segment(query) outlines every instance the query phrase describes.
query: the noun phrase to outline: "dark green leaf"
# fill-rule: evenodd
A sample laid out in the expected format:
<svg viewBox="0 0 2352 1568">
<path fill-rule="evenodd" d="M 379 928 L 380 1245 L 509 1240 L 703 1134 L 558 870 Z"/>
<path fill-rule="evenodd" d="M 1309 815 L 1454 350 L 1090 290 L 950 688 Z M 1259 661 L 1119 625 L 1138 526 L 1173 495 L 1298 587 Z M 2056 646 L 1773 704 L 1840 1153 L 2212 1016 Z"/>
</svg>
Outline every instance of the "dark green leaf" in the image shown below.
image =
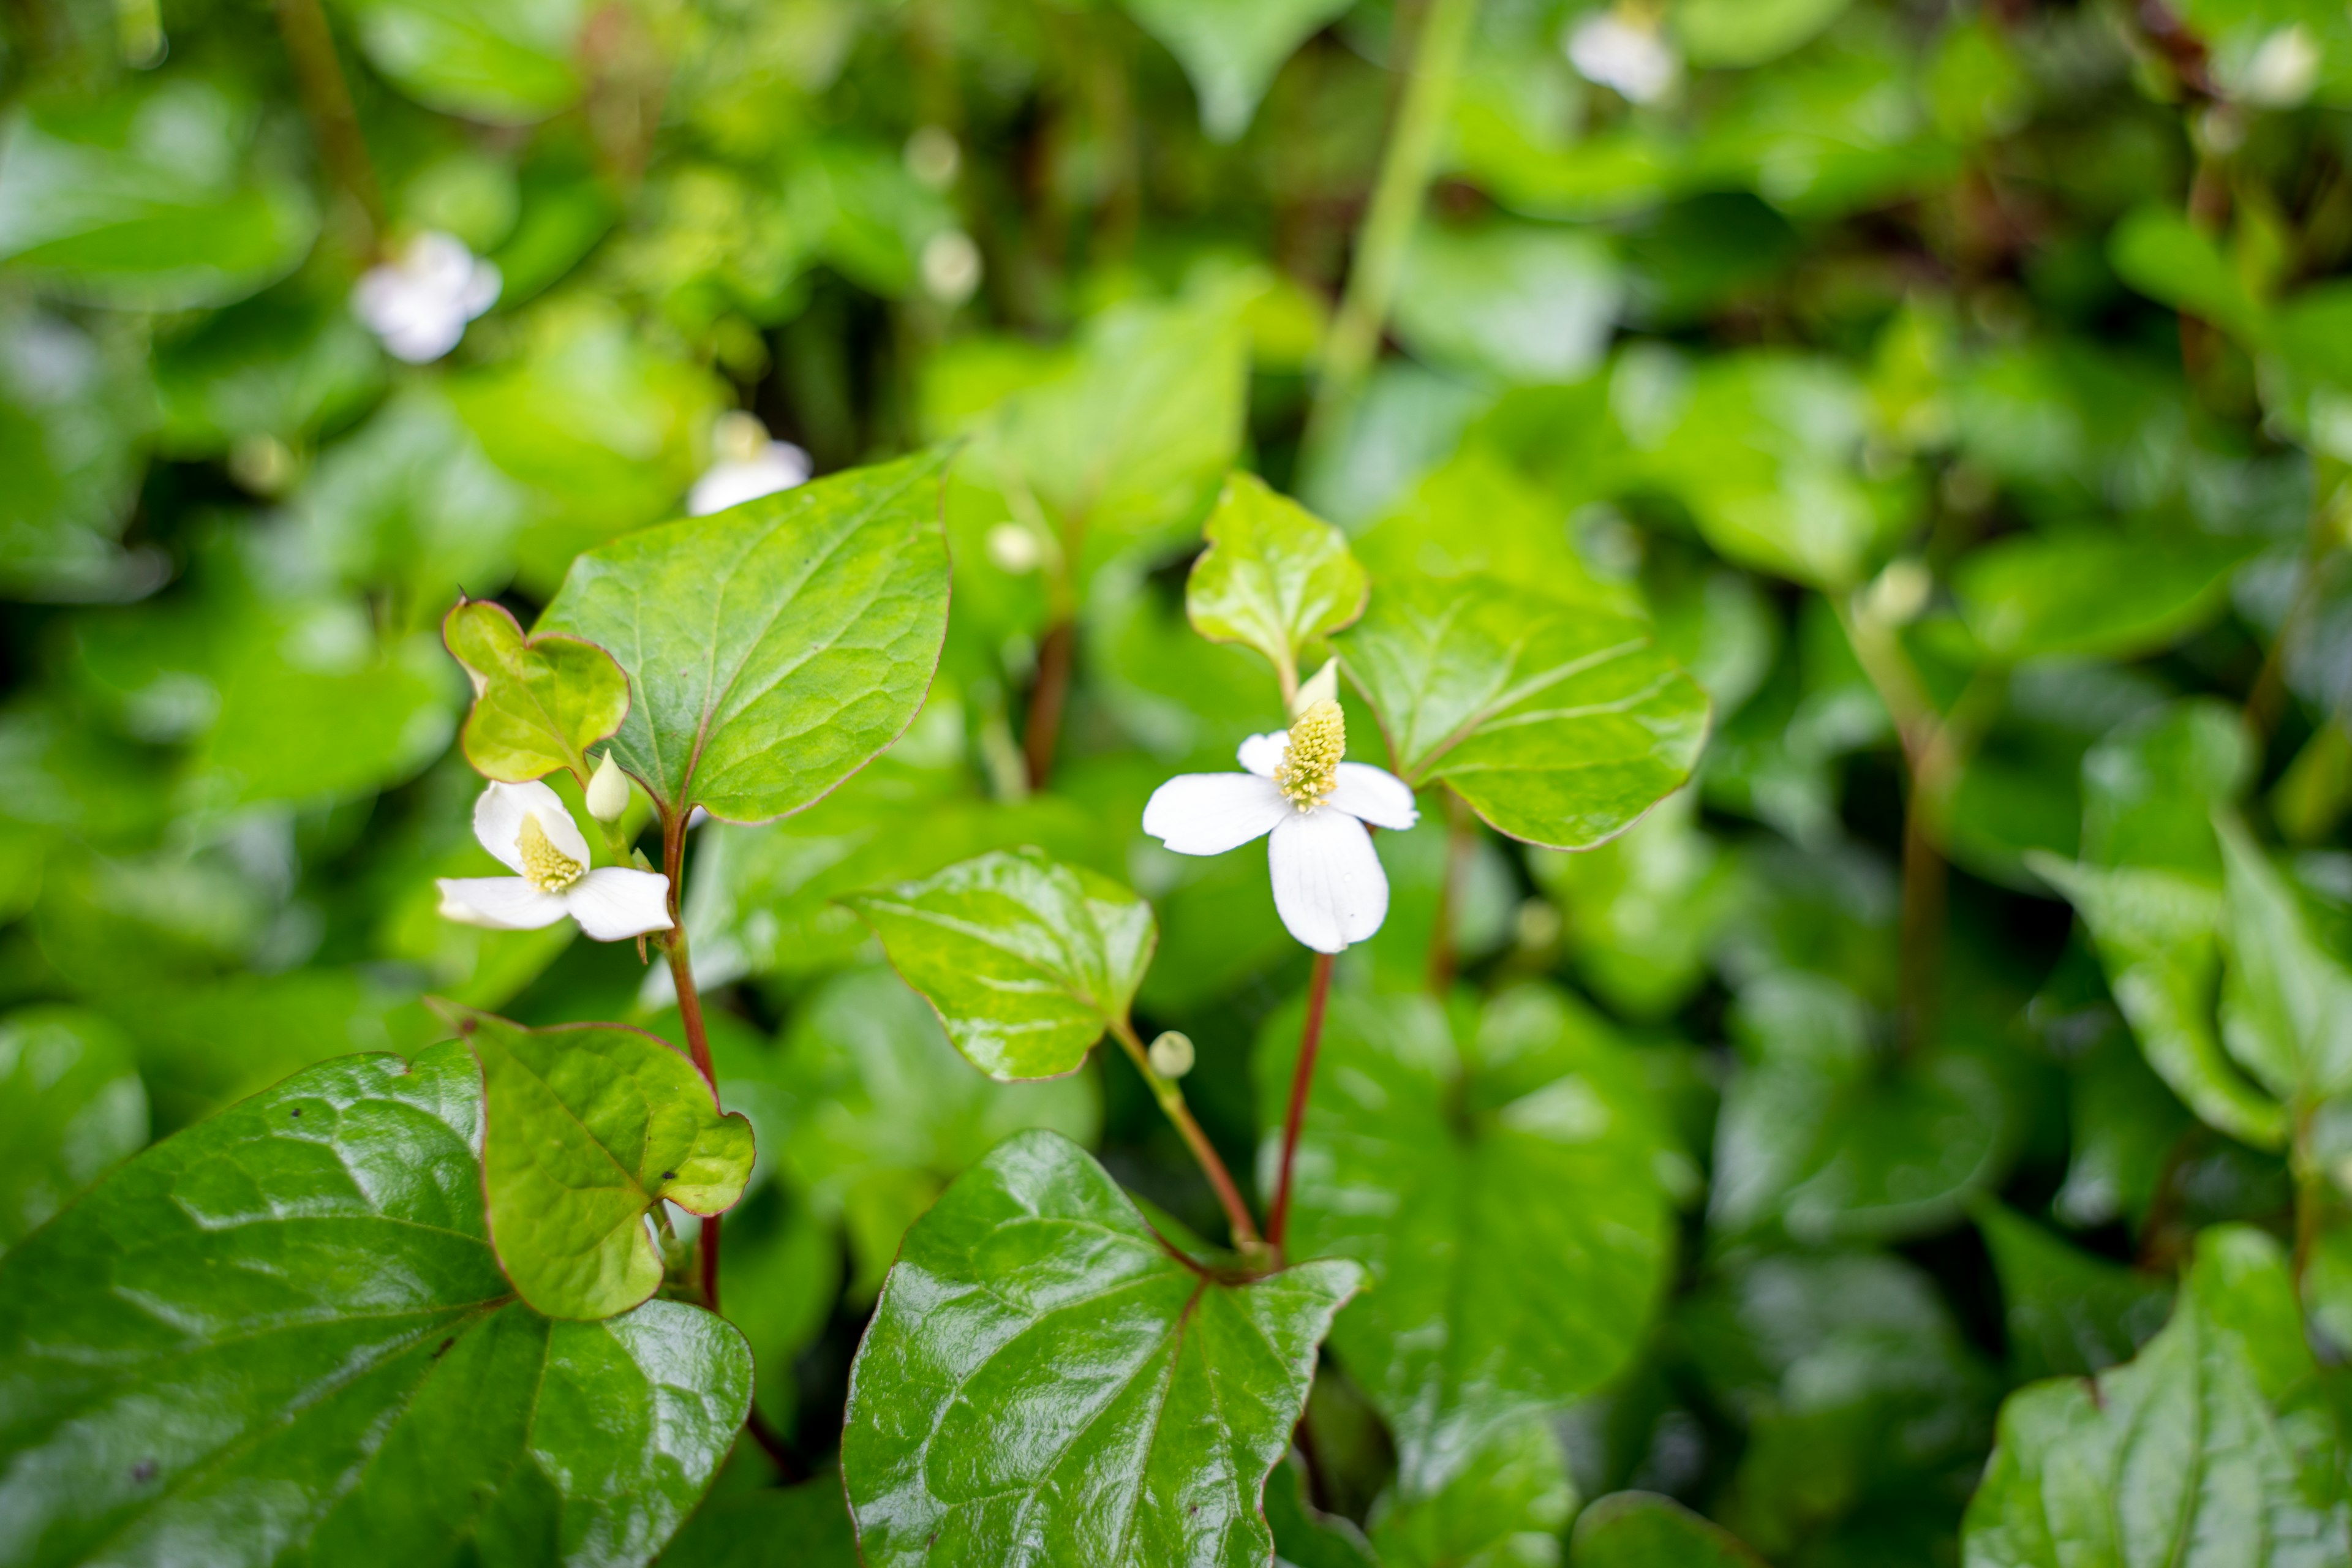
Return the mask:
<svg viewBox="0 0 2352 1568">
<path fill-rule="evenodd" d="M 0 1248 L 13 1246 L 121 1160 L 137 1152 L 148 1140 L 148 1102 L 129 1037 L 100 1015 L 59 1005 L 23 1009 L 0 1019 L 0 1147 L 9 1156 L 0 1173 Z"/>
<path fill-rule="evenodd" d="M 1762 1560 L 1723 1529 L 1667 1497 L 1630 1490 L 1595 1500 L 1578 1518 L 1568 1559 L 1570 1568 L 1762 1568 Z"/>
<path fill-rule="evenodd" d="M 772 1568 L 787 1562 L 794 1568 L 861 1568 L 855 1536 L 837 1475 L 829 1473 L 791 1488 L 767 1488 L 708 1498 L 657 1560 L 670 1568 Z"/>
<path fill-rule="evenodd" d="M 1374 1509 L 1369 1532 L 1384 1568 L 1556 1568 L 1560 1557 L 1560 1536 L 1579 1500 L 1559 1439 L 1545 1418 L 1534 1418 L 1506 1426 L 1488 1437 L 1470 1463 L 1433 1494 L 1420 1499 L 1388 1495 Z"/>
<path fill-rule="evenodd" d="M 1321 1511 L 1307 1500 L 1304 1464 L 1296 1451 L 1276 1467 L 1265 1486 L 1263 1509 L 1275 1541 L 1275 1568 L 1382 1568 L 1360 1530 L 1345 1517 Z"/>
<path fill-rule="evenodd" d="M 2016 1374 L 2026 1379 L 2092 1373 L 2126 1360 L 2162 1324 L 2172 1296 L 2165 1282 L 2075 1247 L 1998 1204 L 1988 1201 L 1973 1211 L 2001 1282 L 2007 1337 Z"/>
<path fill-rule="evenodd" d="M 2231 571 L 2252 552 L 2252 541 L 2242 538 L 2139 538 L 2108 528 L 2084 528 L 2066 531 L 2011 536 L 1969 553 L 1959 569 L 1956 584 L 1969 626 L 1990 653 L 2003 662 L 2041 656 L 2076 655 L 2129 658 L 2160 650 L 2219 613 Z"/>
</svg>

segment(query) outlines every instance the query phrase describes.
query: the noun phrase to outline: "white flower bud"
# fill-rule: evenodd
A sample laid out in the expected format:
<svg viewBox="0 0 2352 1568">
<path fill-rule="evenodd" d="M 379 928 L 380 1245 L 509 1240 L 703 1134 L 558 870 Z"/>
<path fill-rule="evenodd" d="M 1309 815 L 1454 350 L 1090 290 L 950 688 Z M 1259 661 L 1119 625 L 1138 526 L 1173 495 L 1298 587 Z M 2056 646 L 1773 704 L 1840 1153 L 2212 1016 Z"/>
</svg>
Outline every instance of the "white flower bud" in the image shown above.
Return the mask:
<svg viewBox="0 0 2352 1568">
<path fill-rule="evenodd" d="M 1168 1079 L 1180 1079 L 1189 1073 L 1195 1062 L 1195 1048 L 1187 1035 L 1173 1030 L 1163 1032 L 1152 1041 L 1148 1050 L 1148 1058 L 1154 1071 Z"/>
<path fill-rule="evenodd" d="M 1338 694 L 1339 661 L 1336 656 L 1299 686 L 1291 702 L 1291 714 L 1295 720 L 1319 702 L 1336 702 Z"/>
<path fill-rule="evenodd" d="M 919 260 L 919 270 L 924 289 L 934 300 L 952 309 L 971 298 L 982 278 L 982 256 L 971 237 L 959 229 L 946 229 L 936 234 L 924 245 Z"/>
<path fill-rule="evenodd" d="M 1014 575 L 1024 575 L 1038 569 L 1043 561 L 1044 552 L 1036 535 L 1029 529 L 1014 522 L 1003 522 L 992 527 L 985 538 L 985 548 L 990 560 L 1003 571 Z"/>
<path fill-rule="evenodd" d="M 600 822 L 611 823 L 618 820 L 627 808 L 630 799 L 630 782 L 618 767 L 608 749 L 594 771 L 585 791 L 585 805 L 590 815 Z"/>
</svg>

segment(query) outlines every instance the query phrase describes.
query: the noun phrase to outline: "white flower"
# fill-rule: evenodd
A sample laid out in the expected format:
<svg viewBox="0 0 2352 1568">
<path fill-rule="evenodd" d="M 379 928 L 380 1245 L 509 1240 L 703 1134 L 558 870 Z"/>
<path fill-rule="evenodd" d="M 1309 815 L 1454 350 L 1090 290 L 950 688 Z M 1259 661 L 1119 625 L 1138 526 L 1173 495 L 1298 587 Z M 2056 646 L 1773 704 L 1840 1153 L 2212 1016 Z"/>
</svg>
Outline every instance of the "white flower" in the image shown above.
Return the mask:
<svg viewBox="0 0 2352 1568">
<path fill-rule="evenodd" d="M 1657 100 L 1671 91 L 1680 73 L 1680 61 L 1674 49 L 1660 37 L 1656 30 L 1612 12 L 1596 12 L 1578 21 L 1565 41 L 1566 54 L 1577 71 L 1589 80 L 1614 90 L 1630 101 L 1647 104 Z"/>
<path fill-rule="evenodd" d="M 702 516 L 800 486 L 811 479 L 812 466 L 808 453 L 795 444 L 770 439 L 768 430 L 755 416 L 733 410 L 720 416 L 714 440 L 716 460 L 697 481 L 689 494 L 687 506 L 690 515 Z"/>
<path fill-rule="evenodd" d="M 667 878 L 656 873 L 621 867 L 589 868 L 589 847 L 557 795 L 543 783 L 507 784 L 492 782 L 478 800 L 474 814 L 475 835 L 488 851 L 518 874 L 509 878 L 438 879 L 443 917 L 496 930 L 537 930 L 570 915 L 593 940 L 613 942 L 669 928 Z"/>
<path fill-rule="evenodd" d="M 1380 767 L 1344 762 L 1344 720 L 1336 701 L 1318 701 L 1298 716 L 1290 730 L 1251 736 L 1238 750 L 1243 773 L 1186 774 L 1170 780 L 1154 792 L 1143 813 L 1143 829 L 1179 854 L 1218 855 L 1267 835 L 1273 890 L 1278 913 L 1293 937 L 1317 952 L 1336 952 L 1377 932 L 1388 910 L 1388 886 L 1365 824 L 1402 831 L 1418 821 L 1411 787 Z"/>
<path fill-rule="evenodd" d="M 358 281 L 352 294 L 352 309 L 394 356 L 410 363 L 425 363 L 444 356 L 461 341 L 467 324 L 488 310 L 499 297 L 502 281 L 497 266 L 476 258 L 460 239 L 441 231 L 425 231 L 409 241 L 390 262 L 372 268 Z"/>
<path fill-rule="evenodd" d="M 2240 93 L 2247 100 L 2263 107 L 2291 110 L 2307 99 L 2317 83 L 2324 60 L 2319 47 L 2303 24 L 2295 23 L 2269 33 L 2256 49 L 2241 75 Z"/>
</svg>

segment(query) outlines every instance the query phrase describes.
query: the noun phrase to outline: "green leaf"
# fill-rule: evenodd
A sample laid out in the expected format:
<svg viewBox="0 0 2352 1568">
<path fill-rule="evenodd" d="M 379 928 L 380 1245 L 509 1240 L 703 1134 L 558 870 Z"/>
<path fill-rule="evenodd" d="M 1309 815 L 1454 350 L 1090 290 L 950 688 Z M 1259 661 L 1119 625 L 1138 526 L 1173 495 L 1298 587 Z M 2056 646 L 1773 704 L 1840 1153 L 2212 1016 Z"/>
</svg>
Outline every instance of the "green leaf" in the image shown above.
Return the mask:
<svg viewBox="0 0 2352 1568">
<path fill-rule="evenodd" d="M 1579 1500 L 1558 1436 L 1544 1419 L 1530 1419 L 1505 1427 L 1487 1438 L 1474 1459 L 1434 1493 L 1422 1499 L 1386 1494 L 1374 1507 L 1369 1533 L 1384 1568 L 1556 1568 L 1560 1560 L 1560 1537 Z"/>
<path fill-rule="evenodd" d="M 1307 1500 L 1304 1465 L 1296 1449 L 1272 1471 L 1264 1492 L 1264 1512 L 1275 1541 L 1275 1568 L 1382 1568 L 1360 1530 L 1345 1516 L 1320 1511 Z"/>
<path fill-rule="evenodd" d="M 2126 1360 L 2160 1327 L 2172 1299 L 2168 1284 L 2074 1247 L 2000 1205 L 1988 1200 L 1975 1208 L 1973 1215 L 1990 1252 L 2001 1285 L 2006 1334 L 2016 1375 L 2025 1379 L 2092 1373 Z"/>
<path fill-rule="evenodd" d="M 899 735 L 921 706 L 944 637 L 950 576 L 939 515 L 940 454 L 923 454 L 887 465 L 849 471 L 717 514 L 639 531 L 580 556 L 537 629 L 573 633 L 611 652 L 629 677 L 633 704 L 611 750 L 666 813 L 681 816 L 698 804 L 721 819 L 749 822 L 783 816 L 819 799 Z"/>
<path fill-rule="evenodd" d="M 1414 233 L 1395 306 L 1397 331 L 1416 356 L 1438 366 L 1516 383 L 1560 384 L 1578 380 L 1599 363 L 1614 330 L 1626 289 L 1621 269 L 1606 243 L 1589 231 L 1522 223 L 1494 223 L 1466 229 L 1424 225 Z"/>
<path fill-rule="evenodd" d="M 2096 1376 L 2032 1384 L 2004 1405 L 1993 1458 L 1966 1518 L 1967 1561 L 1982 1568 L 2051 1568 L 2083 1563 L 2331 1563 L 2352 1554 L 2352 1515 L 2330 1452 L 2322 1469 L 2304 1449 L 2314 1438 L 2297 1385 L 2316 1380 L 2302 1335 L 2285 1260 L 2275 1243 L 2251 1230 L 2222 1227 L 2200 1237 L 2196 1262 L 2172 1318 L 2134 1362 Z"/>
<path fill-rule="evenodd" d="M 954 1178 L 1009 1136 L 1032 1128 L 1048 1128 L 1083 1145 L 1094 1142 L 1100 1127 L 1099 1089 L 1091 1075 L 1019 1085 L 997 1083 L 971 1068 L 949 1042 L 933 1010 L 887 970 L 866 969 L 835 976 L 798 1005 L 777 1076 L 785 1094 L 781 1146 L 786 1170 L 819 1215 L 847 1226 L 863 1291 L 877 1288 L 905 1233 Z"/>
<path fill-rule="evenodd" d="M 2221 1016 L 2224 1039 L 2233 1057 L 2282 1101 L 2309 1105 L 2352 1089 L 2352 971 L 2324 947 L 2292 884 L 2254 844 L 2234 816 L 2224 814 L 2215 821 L 2224 860 L 2228 923 L 2226 943 L 2230 965 Z"/>
<path fill-rule="evenodd" d="M 1297 1164 L 1289 1251 L 1296 1258 L 1350 1257 L 1370 1268 L 1374 1288 L 1339 1319 L 1332 1346 L 1395 1431 L 1402 1494 L 1424 1498 L 1466 1467 L 1491 1433 L 1605 1384 L 1631 1356 L 1664 1284 L 1672 1253 L 1672 1213 L 1663 1179 L 1673 1151 L 1636 1058 L 1593 1016 L 1559 993 L 1529 985 L 1499 995 L 1460 1039 L 1435 1002 L 1421 995 L 1332 996 Z M 1255 1063 L 1262 1127 L 1282 1127 L 1301 1015 L 1294 1006 L 1270 1019 Z M 1275 1141 L 1261 1143 L 1261 1182 L 1270 1179 Z"/>
<path fill-rule="evenodd" d="M 584 784 L 593 771 L 585 749 L 618 731 L 630 705 L 628 681 L 611 656 L 584 639 L 555 634 L 527 637 L 511 614 L 495 602 L 461 599 L 442 624 L 445 647 L 467 669 L 475 690 L 475 704 L 460 731 L 459 742 L 467 762 L 486 777 L 513 784 L 534 780 L 560 768 L 569 768 Z"/>
<path fill-rule="evenodd" d="M 993 852 L 953 866 L 929 879 L 843 900 L 874 927 L 898 972 L 935 1008 L 958 1050 L 994 1079 L 1051 1078 L 1076 1070 L 1106 1028 L 1124 1023 L 1157 940 L 1150 907 L 1127 889 L 1093 872 L 1060 864 L 1033 849 Z"/>
<path fill-rule="evenodd" d="M 1301 43 L 1349 9 L 1353 0 L 1125 0 L 1126 9 L 1145 31 L 1161 42 L 1182 66 L 1194 87 L 1202 127 L 1213 141 L 1230 143 L 1241 136 L 1279 69 Z"/>
<path fill-rule="evenodd" d="M 118 1162 L 139 1151 L 148 1137 L 148 1101 L 129 1037 L 100 1016 L 54 1005 L 24 1009 L 0 1018 L 0 1145 L 10 1156 L 0 1173 L 0 1248 L 14 1246 Z"/>
<path fill-rule="evenodd" d="M 2116 999 L 2151 1067 L 2193 1111 L 2210 1125 L 2258 1148 L 2280 1148 L 2287 1132 L 2285 1110 L 2240 1075 L 2224 1048 L 2213 1014 L 2220 968 L 2220 936 L 2225 914 L 2219 890 L 2202 879 L 2170 870 L 2137 867 L 2096 868 L 2032 853 L 2026 864 L 2070 901 L 2092 935 Z"/>
<path fill-rule="evenodd" d="M 1726 1531 L 1669 1498 L 1648 1492 L 1624 1491 L 1597 1499 L 1579 1515 L 1569 1554 L 1570 1568 L 1763 1568 L 1763 1560 Z"/>
<path fill-rule="evenodd" d="M 549 1321 L 514 1300 L 488 1245 L 476 1155 L 482 1097 L 465 1047 L 449 1043 L 415 1058 L 349 1057 L 310 1069 L 133 1159 L 0 1263 L 0 1358 L 11 1389 L 0 1426 L 0 1495 L 7 1498 L 11 1561 L 37 1568 L 112 1560 L 268 1566 L 293 1553 L 313 1562 L 444 1563 L 473 1551 L 503 1562 L 642 1564 L 684 1518 L 726 1452 L 748 1405 L 751 1368 L 739 1335 L 710 1313 L 666 1301 L 599 1323 Z"/>
<path fill-rule="evenodd" d="M 2253 767 L 2244 725 L 2236 707 L 2208 697 L 2171 702 L 2119 725 L 2084 755 L 2082 773 L 2084 805 L 2081 858 L 2093 864 L 2162 868 L 2212 878 L 2221 874 L 2221 863 L 2212 824 L 2215 808 L 2239 798 Z"/>
<path fill-rule="evenodd" d="M 576 59 L 586 7 L 575 0 L 341 0 L 357 21 L 361 45 L 371 64 L 417 102 L 442 112 L 491 124 L 523 125 L 544 120 L 576 102 L 583 86 Z"/>
<path fill-rule="evenodd" d="M 1691 64 L 1702 68 L 1744 68 L 1764 64 L 1793 50 L 1821 32 L 1847 9 L 1852 0 L 1678 0 L 1673 10 L 1674 29 Z"/>
<path fill-rule="evenodd" d="M 1656 647 L 1645 625 L 1633 617 L 1560 604 L 1482 577 L 1441 581 L 1422 578 L 1381 584 L 1365 618 L 1342 641 L 1346 668 L 1376 710 L 1396 771 L 1416 787 L 1443 780 L 1491 825 L 1522 841 L 1564 849 L 1588 848 L 1619 834 L 1688 779 L 1705 737 L 1709 711 L 1706 696 Z"/>
<path fill-rule="evenodd" d="M 868 1568 L 1023 1562 L 1264 1565 L 1274 1545 L 1259 1501 L 1304 1405 L 1319 1340 L 1361 1277 L 1352 1263 L 1308 1262 L 1263 1279 L 1231 1284 L 1202 1273 L 1154 1233 L 1106 1173 L 1071 1142 L 1035 1131 L 1004 1143 L 959 1180 L 908 1235 L 853 1367 L 842 1468 Z"/>
<path fill-rule="evenodd" d="M 383 353 L 342 298 L 297 283 L 219 312 L 156 344 L 152 360 L 163 447 L 178 455 L 208 456 L 228 451 L 238 437 L 267 434 L 294 446 L 321 430 L 348 423 L 379 397 L 385 381 Z"/>
<path fill-rule="evenodd" d="M 2220 612 L 2231 573 L 2252 552 L 2254 540 L 2193 535 L 2176 538 L 2146 538 L 2110 529 L 2012 535 L 1969 552 L 1959 567 L 1956 584 L 1967 625 L 1988 651 L 2003 662 L 2055 654 L 2132 658 L 2160 650 L 2195 629 Z"/>
<path fill-rule="evenodd" d="M 124 551 L 118 542 L 131 515 L 145 462 L 142 440 L 147 428 L 148 374 L 131 337 L 88 331 L 57 312 L 19 307 L 0 310 L 0 590 L 12 597 L 74 600 L 131 597 L 156 575 L 156 558 Z"/>
<path fill-rule="evenodd" d="M 2118 225 L 2109 242 L 2109 256 L 2118 276 L 2143 294 L 2208 321 L 2250 343 L 2261 342 L 2267 331 L 2263 310 L 2212 238 L 2176 208 L 2148 205 L 2134 211 Z"/>
<path fill-rule="evenodd" d="M 444 1007 L 482 1068 L 486 1126 L 482 1159 L 489 1228 L 501 1266 L 525 1301 L 551 1317 L 595 1321 L 624 1312 L 649 1299 L 662 1282 L 662 1265 L 643 1221 L 654 1203 L 665 1199 L 699 1215 L 720 1214 L 740 1198 L 754 1159 L 751 1124 L 739 1113 L 720 1113 L 716 1096 L 688 1060 L 656 1037 L 618 1026 L 574 1025 L 531 1030 L 486 1014 Z"/>
<path fill-rule="evenodd" d="M 707 1499 L 656 1561 L 672 1568 L 776 1568 L 780 1552 L 788 1552 L 792 1568 L 861 1568 L 855 1536 L 838 1477 L 829 1473 L 791 1488 L 761 1488 Z"/>
<path fill-rule="evenodd" d="M 1207 549 L 1194 563 L 1186 584 L 1186 614 L 1200 635 L 1216 641 L 1242 643 L 1260 652 L 1276 667 L 1286 691 L 1297 683 L 1300 658 L 1309 643 L 1353 623 L 1362 613 L 1370 590 L 1369 577 L 1349 552 L 1346 537 L 1249 473 L 1231 474 L 1205 526 Z"/>
<path fill-rule="evenodd" d="M 8 153 L 0 174 L 0 261 L 60 292 L 88 302 L 127 309 L 168 310 L 227 303 L 250 294 L 292 269 L 310 247 L 320 218 L 302 184 L 252 160 L 258 116 L 254 107 L 204 79 L 177 74 L 89 102 L 47 101 L 20 104 L 0 132 Z"/>
</svg>

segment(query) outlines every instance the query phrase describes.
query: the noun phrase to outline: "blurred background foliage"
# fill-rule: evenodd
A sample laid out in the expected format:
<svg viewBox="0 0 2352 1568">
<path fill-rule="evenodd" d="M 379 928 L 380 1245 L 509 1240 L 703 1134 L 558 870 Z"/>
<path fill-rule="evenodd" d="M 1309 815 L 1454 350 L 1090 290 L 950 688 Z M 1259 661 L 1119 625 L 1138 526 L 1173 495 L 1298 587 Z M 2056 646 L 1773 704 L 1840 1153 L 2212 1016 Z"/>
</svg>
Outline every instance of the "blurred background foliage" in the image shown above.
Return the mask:
<svg viewBox="0 0 2352 1568">
<path fill-rule="evenodd" d="M 436 919 L 431 878 L 488 868 L 467 826 L 477 782 L 449 745 L 467 690 L 436 631 L 459 590 L 533 614 L 580 549 L 678 512 L 698 479 L 788 440 L 818 473 L 954 438 L 955 615 L 929 705 L 888 756 L 801 816 L 698 830 L 688 914 L 726 1095 L 763 1133 L 754 1194 L 727 1229 L 730 1303 L 759 1352 L 761 1411 L 811 1457 L 836 1441 L 849 1353 L 902 1232 L 961 1169 L 1018 1128 L 1057 1127 L 1178 1218 L 1213 1225 L 1209 1194 L 1139 1083 L 1117 1065 L 1045 1086 L 994 1086 L 967 1069 L 835 896 L 1023 843 L 1136 883 L 1163 931 L 1141 1012 L 1198 1043 L 1192 1101 L 1238 1170 L 1255 1142 L 1255 1042 L 1305 982 L 1252 855 L 1179 861 L 1139 834 L 1149 790 L 1283 720 L 1261 667 L 1184 624 L 1183 574 L 1224 470 L 1244 465 L 1345 527 L 1373 574 L 1490 573 L 1568 602 L 1644 615 L 1714 699 L 1702 779 L 1604 849 L 1525 850 L 1425 795 L 1423 826 L 1381 841 L 1396 894 L 1386 929 L 1340 965 L 1347 992 L 1567 987 L 1579 1048 L 1625 1053 L 1675 1235 L 1657 1300 L 1594 1304 L 1601 1357 L 1566 1415 L 1438 1503 L 1380 1504 L 1395 1457 L 1360 1391 L 1327 1367 L 1307 1421 L 1313 1489 L 1397 1563 L 1557 1562 L 1576 1500 L 1629 1487 L 1672 1494 L 1784 1563 L 1951 1563 L 2005 1389 L 2124 1361 L 2160 1324 L 2197 1232 L 2242 1220 L 2281 1237 L 2326 1363 L 2352 1351 L 2352 1087 L 2262 1010 L 2266 952 L 2329 1013 L 2352 942 L 2352 565 L 2344 553 L 2352 388 L 2352 14 L 2326 0 L 9 0 L 0 83 L 0 1244 L 16 1240 L 116 1159 L 317 1058 L 429 1040 L 428 990 L 534 1023 L 615 1016 L 676 1032 L 666 975 L 561 928 L 495 934 Z M 389 356 L 351 307 L 359 277 L 431 232 L 497 267 L 496 302 L 430 363 Z M 1304 1537 L 1290 1470 L 1270 1505 Z"/>
</svg>

